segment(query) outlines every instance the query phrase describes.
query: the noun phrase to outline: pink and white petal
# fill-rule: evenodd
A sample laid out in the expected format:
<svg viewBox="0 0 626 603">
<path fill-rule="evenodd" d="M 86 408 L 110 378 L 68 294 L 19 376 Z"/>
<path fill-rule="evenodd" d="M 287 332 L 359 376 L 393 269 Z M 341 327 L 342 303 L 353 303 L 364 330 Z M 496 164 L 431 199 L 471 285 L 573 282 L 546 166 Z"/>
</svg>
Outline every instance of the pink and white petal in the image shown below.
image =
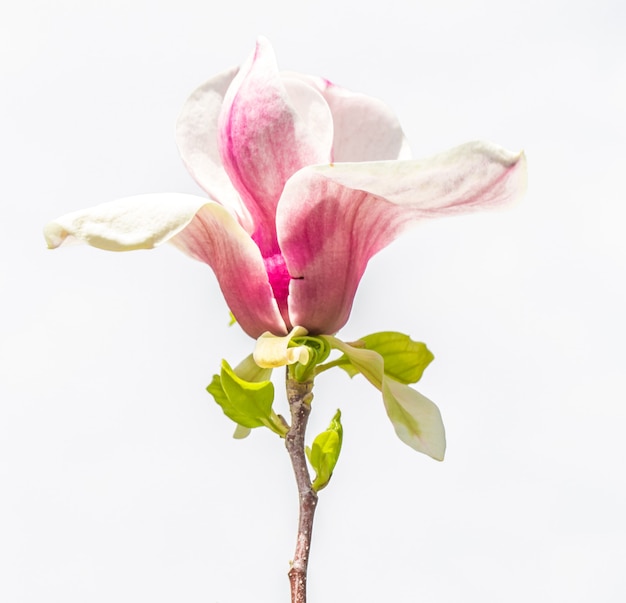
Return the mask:
<svg viewBox="0 0 626 603">
<path fill-rule="evenodd" d="M 385 376 L 382 387 L 383 399 L 386 411 L 400 440 L 412 448 L 429 456 L 436 460 L 442 461 L 445 454 L 446 443 L 444 426 L 439 409 L 432 401 L 407 385 L 398 382 Z"/>
<path fill-rule="evenodd" d="M 192 221 L 171 240 L 174 245 L 192 257 L 210 265 L 216 275 L 226 302 L 241 327 L 247 334 L 256 339 L 264 332 L 269 331 L 276 335 L 285 335 L 288 331 L 280 313 L 270 285 L 262 256 L 258 247 L 239 223 L 227 210 L 217 203 L 207 203 L 197 212 Z"/>
<path fill-rule="evenodd" d="M 395 113 L 381 100 L 362 94 L 354 93 L 330 83 L 324 94 L 332 113 L 335 132 L 333 146 L 333 159 L 337 162 L 349 162 L 395 160 L 406 160 L 412 157 L 408 141 L 405 137 Z"/>
<path fill-rule="evenodd" d="M 291 277 L 289 301 L 289 311 L 292 324 L 302 324 L 313 334 L 337 332 L 347 321 L 358 285 L 369 259 L 409 227 L 422 219 L 448 215 L 496 206 L 519 197 L 525 187 L 526 178 L 524 157 L 484 143 L 471 143 L 428 160 L 311 166 L 300 171 L 288 181 L 277 211 L 277 226 L 280 245 Z"/>
<path fill-rule="evenodd" d="M 315 151 L 314 155 L 325 160 L 329 159 L 333 143 L 334 131 L 332 114 L 328 105 L 318 90 L 297 78 L 280 78 L 287 94 L 290 103 L 298 118 L 296 125 L 301 131 L 301 135 L 310 139 L 310 143 Z"/>
<path fill-rule="evenodd" d="M 432 217 L 436 214 L 455 214 L 487 209 L 520 199 L 526 189 L 527 180 L 526 159 L 523 152 L 512 152 L 488 142 L 476 141 L 464 144 L 426 159 L 388 162 L 350 163 L 310 166 L 307 170 L 343 186 L 368 192 L 386 199 L 395 204 L 426 212 L 423 217 Z"/>
<path fill-rule="evenodd" d="M 352 162 L 394 160 L 398 159 L 405 160 L 412 157 L 408 142 L 396 116 L 389 106 L 379 99 L 350 91 L 323 78 L 288 72 L 281 73 L 284 80 L 288 78 L 298 78 L 319 90 L 328 104 L 332 113 L 334 133 L 333 146 L 333 162 Z"/>
<path fill-rule="evenodd" d="M 255 51 L 234 79 L 226 95 L 219 121 L 219 143 L 222 160 L 226 171 L 250 212 L 255 225 L 253 236 L 265 256 L 277 253 L 274 212 L 286 180 L 303 166 L 329 161 L 332 142 L 332 119 L 321 95 L 312 88 L 304 86 L 286 88 L 279 76 L 273 51 L 266 39 L 259 39 Z"/>
<path fill-rule="evenodd" d="M 56 248 L 68 240 L 76 240 L 101 249 L 112 251 L 127 251 L 139 249 L 150 249 L 170 239 L 187 226 L 201 207 L 207 203 L 206 199 L 192 195 L 168 193 L 139 195 L 101 204 L 96 206 L 67 214 L 47 224 L 44 229 L 44 235 L 49 248 Z"/>
<path fill-rule="evenodd" d="M 217 75 L 195 90 L 185 103 L 176 124 L 176 141 L 185 166 L 196 181 L 211 198 L 218 201 L 235 212 L 244 226 L 249 229 L 252 227 L 249 215 L 238 194 L 234 188 L 223 166 L 218 145 L 218 120 L 227 90 L 238 71 L 238 68 L 232 68 Z"/>
<path fill-rule="evenodd" d="M 68 214 L 46 225 L 44 235 L 50 248 L 58 247 L 67 239 L 74 239 L 102 249 L 113 251 L 127 251 L 139 249 L 149 249 L 168 241 L 193 257 L 208 264 L 213 268 L 227 303 L 243 330 L 255 339 L 267 330 L 283 335 L 287 330 L 275 302 L 259 249 L 233 216 L 221 205 L 196 196 L 180 194 L 154 194 L 127 198 Z"/>
<path fill-rule="evenodd" d="M 312 334 L 333 334 L 347 322 L 358 285 L 369 259 L 387 243 L 399 229 L 402 223 L 402 213 L 396 205 L 362 191 L 355 191 L 321 178 L 306 179 L 306 187 L 287 187 L 277 215 L 277 224 L 280 245 L 291 277 L 288 302 L 290 323 L 303 325 Z M 291 196 L 297 193 L 301 203 L 295 207 Z"/>
</svg>

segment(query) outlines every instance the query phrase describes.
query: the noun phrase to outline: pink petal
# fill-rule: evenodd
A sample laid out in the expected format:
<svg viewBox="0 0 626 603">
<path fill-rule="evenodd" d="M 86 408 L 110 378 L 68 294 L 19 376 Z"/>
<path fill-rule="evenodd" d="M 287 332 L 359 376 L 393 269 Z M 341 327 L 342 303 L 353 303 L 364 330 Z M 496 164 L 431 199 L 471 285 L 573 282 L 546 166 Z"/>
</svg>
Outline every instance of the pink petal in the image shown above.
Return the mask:
<svg viewBox="0 0 626 603">
<path fill-rule="evenodd" d="M 215 273 L 227 304 L 243 330 L 253 338 L 258 338 L 262 333 L 269 331 L 277 335 L 285 335 L 288 330 L 279 310 L 270 285 L 262 256 L 258 247 L 246 232 L 228 212 L 218 204 L 212 203 L 203 206 L 188 226 L 170 241 L 180 249 L 193 257 L 210 265 Z"/>
<path fill-rule="evenodd" d="M 291 323 L 304 326 L 313 334 L 331 334 L 340 329 L 347 321 L 358 284 L 369 259 L 406 229 L 422 219 L 461 213 L 500 205 L 519 196 L 525 188 L 526 175 L 524 154 L 515 154 L 486 143 L 468 143 L 427 160 L 311 166 L 302 170 L 289 180 L 278 208 L 277 223 L 280 245 L 291 277 L 289 307 Z"/>
<path fill-rule="evenodd" d="M 265 257 L 278 252 L 275 228 L 275 213 L 277 204 L 285 183 L 302 166 L 329 161 L 332 143 L 332 121 L 329 109 L 321 95 L 312 87 L 300 82 L 284 84 L 278 73 L 272 49 L 266 40 L 260 39 L 252 56 L 234 79 L 226 95 L 219 123 L 219 144 L 224 167 L 247 207 L 255 224 L 253 237 Z"/>
<path fill-rule="evenodd" d="M 379 161 L 411 158 L 410 148 L 395 114 L 382 100 L 362 94 L 351 92 L 324 79 L 306 75 L 294 74 L 282 74 L 284 79 L 289 76 L 296 77 L 308 82 L 319 90 L 328 104 L 332 113 L 334 130 L 333 149 L 333 162 Z"/>
<path fill-rule="evenodd" d="M 239 68 L 232 68 L 212 78 L 193 92 L 184 105 L 176 125 L 176 140 L 183 162 L 192 176 L 200 186 L 212 198 L 233 210 L 238 216 L 245 227 L 251 230 L 252 226 L 248 212 L 231 182 L 223 166 L 218 145 L 218 120 L 227 90 Z"/>
<path fill-rule="evenodd" d="M 138 249 L 149 249 L 168 241 L 195 258 L 208 264 L 213 268 L 227 303 L 244 331 L 255 339 L 267 330 L 282 336 L 287 330 L 278 310 L 259 249 L 233 216 L 220 205 L 202 198 L 183 194 L 159 194 L 130 197 L 66 215 L 48 224 L 43 231 L 49 246 L 53 248 L 72 238 L 102 249 L 114 251 L 126 251 Z"/>
</svg>

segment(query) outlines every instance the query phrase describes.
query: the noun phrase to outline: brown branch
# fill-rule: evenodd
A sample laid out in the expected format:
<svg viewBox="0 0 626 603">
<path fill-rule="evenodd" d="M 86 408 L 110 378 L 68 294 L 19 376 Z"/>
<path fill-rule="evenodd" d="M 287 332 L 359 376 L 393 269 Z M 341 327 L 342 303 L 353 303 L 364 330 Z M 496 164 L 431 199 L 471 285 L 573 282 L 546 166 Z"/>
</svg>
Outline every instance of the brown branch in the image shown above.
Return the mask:
<svg viewBox="0 0 626 603">
<path fill-rule="evenodd" d="M 311 408 L 313 381 L 298 382 L 287 369 L 286 386 L 292 421 L 290 429 L 286 436 L 285 441 L 295 474 L 299 497 L 299 518 L 296 548 L 290 570 L 288 574 L 291 587 L 291 603 L 306 603 L 306 593 L 307 571 L 314 515 L 318 499 L 317 494 L 312 488 L 310 475 L 308 470 L 305 451 L 305 437 L 306 427 Z"/>
</svg>

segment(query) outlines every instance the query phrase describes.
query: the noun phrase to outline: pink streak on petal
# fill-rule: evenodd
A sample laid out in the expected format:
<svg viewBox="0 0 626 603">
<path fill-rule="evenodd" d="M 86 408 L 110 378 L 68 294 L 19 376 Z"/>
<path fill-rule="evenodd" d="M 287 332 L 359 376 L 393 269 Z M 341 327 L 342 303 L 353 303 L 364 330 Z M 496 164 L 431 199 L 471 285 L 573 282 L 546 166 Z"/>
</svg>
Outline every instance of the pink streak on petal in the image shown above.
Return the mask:
<svg viewBox="0 0 626 603">
<path fill-rule="evenodd" d="M 258 338 L 265 330 L 277 335 L 283 335 L 288 332 L 275 301 L 262 257 L 258 248 L 246 232 L 224 208 L 217 204 L 209 203 L 202 207 L 190 224 L 171 241 L 178 247 L 191 256 L 210 265 L 215 273 L 227 303 L 242 329 L 253 338 Z"/>
<path fill-rule="evenodd" d="M 264 264 L 275 299 L 284 321 L 290 330 L 292 326 L 289 319 L 288 306 L 289 285 L 291 281 L 291 277 L 287 269 L 284 257 L 281 253 L 277 253 L 264 259 Z"/>
<path fill-rule="evenodd" d="M 525 189 L 526 173 L 524 154 L 515 154 L 486 143 L 468 143 L 427 160 L 341 164 L 308 167 L 295 174 L 287 184 L 278 208 L 277 223 L 280 244 L 290 273 L 294 278 L 290 285 L 289 308 L 291 323 L 304 326 L 312 333 L 332 334 L 341 328 L 348 319 L 356 289 L 369 259 L 393 240 L 403 231 L 425 218 L 451 215 L 499 206 L 520 196 Z"/>
</svg>

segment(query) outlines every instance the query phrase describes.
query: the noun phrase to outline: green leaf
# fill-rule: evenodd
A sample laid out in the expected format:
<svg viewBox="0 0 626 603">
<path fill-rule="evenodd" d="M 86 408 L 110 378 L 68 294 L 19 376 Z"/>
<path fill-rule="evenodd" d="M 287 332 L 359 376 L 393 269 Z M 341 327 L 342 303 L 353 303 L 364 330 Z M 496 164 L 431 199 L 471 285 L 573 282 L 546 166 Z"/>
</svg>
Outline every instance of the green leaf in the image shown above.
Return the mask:
<svg viewBox="0 0 626 603">
<path fill-rule="evenodd" d="M 214 398 L 228 417 L 244 428 L 267 427 L 282 437 L 286 435 L 288 429 L 284 422 L 272 411 L 272 404 L 274 397 L 274 387 L 271 381 L 252 382 L 240 378 L 233 370 L 226 361 L 223 361 L 220 375 L 215 375 L 207 390 Z M 245 437 L 245 430 L 238 429 L 235 433 L 235 437 Z"/>
<path fill-rule="evenodd" d="M 375 351 L 383 357 L 385 374 L 396 381 L 406 384 L 419 382 L 425 369 L 434 359 L 433 355 L 424 343 L 414 341 L 407 335 L 397 332 L 379 332 L 364 337 L 359 341 L 363 342 L 365 348 Z"/>
<path fill-rule="evenodd" d="M 311 465 L 316 472 L 316 476 L 312 484 L 313 490 L 318 491 L 325 487 L 330 480 L 340 454 L 342 443 L 343 430 L 340 419 L 341 415 L 340 410 L 337 410 L 327 430 L 321 433 L 315 438 L 311 447 L 306 448 L 307 457 Z"/>
<path fill-rule="evenodd" d="M 254 362 L 253 355 L 250 354 L 234 368 L 234 371 L 237 376 L 246 381 L 253 382 L 258 382 L 267 381 L 271 378 L 272 370 L 270 369 L 260 367 Z M 251 433 L 251 429 L 238 424 L 233 435 L 233 438 L 238 439 L 244 439 Z"/>
</svg>

